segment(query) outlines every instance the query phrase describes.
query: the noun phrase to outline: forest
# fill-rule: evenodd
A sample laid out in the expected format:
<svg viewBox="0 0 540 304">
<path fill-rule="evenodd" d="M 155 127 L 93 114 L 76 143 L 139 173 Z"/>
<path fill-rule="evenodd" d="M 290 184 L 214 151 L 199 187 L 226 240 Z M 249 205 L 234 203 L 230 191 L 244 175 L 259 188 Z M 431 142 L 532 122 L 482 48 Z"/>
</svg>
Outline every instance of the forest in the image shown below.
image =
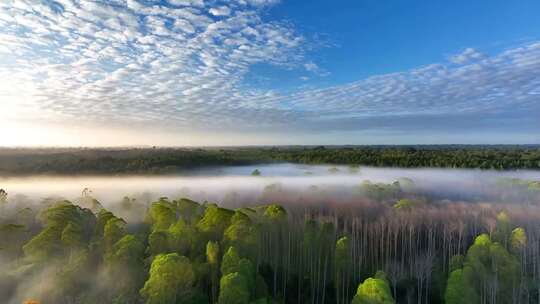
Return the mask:
<svg viewBox="0 0 540 304">
<path fill-rule="evenodd" d="M 169 304 L 185 303 L 251 304 L 276 303 L 350 303 L 354 304 L 429 303 L 540 303 L 540 181 L 501 177 L 490 200 L 465 201 L 427 194 L 407 177 L 389 183 L 365 181 L 354 186 L 349 195 L 340 197 L 317 185 L 301 190 L 291 190 L 279 184 L 268 184 L 256 201 L 238 197 L 227 202 L 197 202 L 188 198 L 164 197 L 153 199 L 135 196 L 120 198 L 116 201 L 98 201 L 89 188 L 70 201 L 59 197 L 35 199 L 19 195 L 10 195 L 9 189 L 0 190 L 0 303 L 26 303 L 123 303 Z"/>
<path fill-rule="evenodd" d="M 508 145 L 490 146 L 443 145 L 439 146 L 334 146 L 260 147 L 212 148 L 127 148 L 123 149 L 59 148 L 42 149 L 0 148 L 0 175 L 34 175 L 38 174 L 57 175 L 112 175 L 138 174 L 151 175 L 184 173 L 205 167 L 290 162 L 308 164 L 333 164 L 412 168 L 430 167 L 449 168 L 472 168 L 501 170 L 516 169 L 540 169 L 540 147 L 533 145 Z"/>
</svg>

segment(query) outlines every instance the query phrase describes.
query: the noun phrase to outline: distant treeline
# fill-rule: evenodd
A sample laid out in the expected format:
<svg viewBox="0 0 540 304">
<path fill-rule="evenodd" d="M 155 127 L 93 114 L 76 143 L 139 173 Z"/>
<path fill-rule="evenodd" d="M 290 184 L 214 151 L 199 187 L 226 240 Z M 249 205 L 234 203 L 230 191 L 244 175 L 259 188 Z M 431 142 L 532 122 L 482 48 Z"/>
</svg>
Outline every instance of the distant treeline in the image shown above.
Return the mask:
<svg viewBox="0 0 540 304">
<path fill-rule="evenodd" d="M 473 168 L 502 170 L 509 169 L 540 169 L 540 148 L 533 146 L 398 146 L 394 147 L 382 146 L 380 147 L 354 147 L 348 148 L 332 147 L 328 148 L 322 147 L 307 149 L 283 149 L 273 150 L 272 158 L 293 162 L 312 164 L 338 164 L 361 165 L 381 167 L 404 167 L 408 168 L 423 167 L 456 168 Z"/>
<path fill-rule="evenodd" d="M 114 149 L 0 149 L 0 175 L 59 174 L 162 174 L 184 172 L 193 169 L 215 166 L 242 165 L 276 162 L 287 162 L 311 164 L 331 164 L 360 165 L 382 167 L 404 167 L 408 168 L 425 167 L 456 168 L 473 168 L 502 170 L 509 169 L 540 169 L 540 146 L 456 146 L 377 146 L 283 147 L 219 148 L 192 149 L 182 148 Z"/>
</svg>

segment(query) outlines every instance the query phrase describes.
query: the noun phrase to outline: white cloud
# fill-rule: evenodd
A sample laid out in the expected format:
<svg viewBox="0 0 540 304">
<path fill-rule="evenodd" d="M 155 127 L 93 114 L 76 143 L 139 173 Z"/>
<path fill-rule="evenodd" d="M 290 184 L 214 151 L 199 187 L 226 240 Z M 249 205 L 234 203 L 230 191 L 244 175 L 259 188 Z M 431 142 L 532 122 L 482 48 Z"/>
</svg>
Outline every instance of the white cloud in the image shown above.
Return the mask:
<svg viewBox="0 0 540 304">
<path fill-rule="evenodd" d="M 168 0 L 169 3 L 173 5 L 182 6 L 188 6 L 203 7 L 204 5 L 204 1 L 202 0 Z"/>
<path fill-rule="evenodd" d="M 467 125 L 464 120 L 470 119 L 491 126 L 504 122 L 504 115 L 513 115 L 524 119 L 513 119 L 512 123 L 529 121 L 540 112 L 540 43 L 533 43 L 488 56 L 469 48 L 444 63 L 437 63 L 398 73 L 374 76 L 363 80 L 327 88 L 311 89 L 307 86 L 286 94 L 244 86 L 244 78 L 254 64 L 263 63 L 320 75 L 326 73 L 316 63 L 304 59 L 305 40 L 290 27 L 279 22 L 266 22 L 261 18 L 258 6 L 274 4 L 278 1 L 229 1 L 227 15 L 222 5 L 212 6 L 210 2 L 170 0 L 170 5 L 150 5 L 146 2 L 132 0 L 111 5 L 64 0 L 61 6 L 33 6 L 34 2 L 18 0 L 11 5 L 0 2 L 0 103 L 9 113 L 3 117 L 11 120 L 34 119 L 65 122 L 71 124 L 85 121 L 103 126 L 115 124 L 144 128 L 148 125 L 189 132 L 209 130 L 229 131 L 242 130 L 341 130 L 354 131 L 360 128 L 391 128 L 397 130 L 416 125 L 410 117 L 419 117 L 436 125 L 445 125 L 440 118 L 451 116 L 455 126 Z M 302 75 L 301 80 L 307 81 L 310 77 Z"/>
<path fill-rule="evenodd" d="M 472 48 L 467 48 L 460 54 L 449 57 L 451 61 L 457 64 L 463 64 L 473 62 L 484 58 L 485 57 L 483 54 Z"/>
<path fill-rule="evenodd" d="M 319 69 L 318 65 L 312 62 L 309 62 L 304 64 L 305 69 L 310 72 L 315 72 L 319 70 Z"/>
<path fill-rule="evenodd" d="M 230 1 L 230 7 L 221 5 L 212 7 L 202 1 L 168 0 L 169 5 L 155 5 L 136 0 L 111 2 L 63 1 L 61 6 L 51 3 L 38 8 L 28 1 L 19 0 L 12 6 L 0 6 L 0 19 L 9 25 L 0 29 L 0 38 L 4 45 L 0 50 L 6 61 L 0 61 L 0 80 L 9 88 L 23 87 L 34 88 L 23 94 L 2 88 L 2 101 L 18 111 L 53 120 L 68 120 L 111 121 L 160 123 L 168 120 L 175 128 L 202 126 L 214 123 L 223 115 L 230 115 L 229 123 L 233 124 L 258 111 L 256 103 L 246 102 L 244 97 L 256 94 L 240 90 L 241 82 L 251 65 L 261 62 L 282 66 L 301 65 L 303 39 L 294 33 L 293 29 L 278 22 L 263 22 L 254 6 L 269 5 L 274 1 Z M 217 18 L 211 17 L 205 12 L 209 12 Z"/>
<path fill-rule="evenodd" d="M 231 12 L 230 8 L 226 6 L 222 6 L 218 7 L 214 7 L 209 9 L 210 14 L 214 15 L 215 16 L 229 16 Z"/>
</svg>

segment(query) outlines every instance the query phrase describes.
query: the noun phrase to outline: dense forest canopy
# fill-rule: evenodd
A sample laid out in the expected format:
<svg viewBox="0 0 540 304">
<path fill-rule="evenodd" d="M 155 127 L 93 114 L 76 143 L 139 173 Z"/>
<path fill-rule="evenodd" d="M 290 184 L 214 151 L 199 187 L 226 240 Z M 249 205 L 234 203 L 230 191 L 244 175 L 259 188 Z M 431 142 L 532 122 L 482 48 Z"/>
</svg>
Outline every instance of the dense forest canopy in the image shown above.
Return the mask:
<svg viewBox="0 0 540 304">
<path fill-rule="evenodd" d="M 288 162 L 310 164 L 332 164 L 359 165 L 381 167 L 410 167 L 473 168 L 501 170 L 506 169 L 540 169 L 540 146 L 458 146 L 450 145 L 446 146 L 372 146 L 286 147 L 217 148 L 168 148 L 136 149 L 0 149 L 0 175 L 64 174 L 171 174 L 204 167 L 282 162 Z"/>
<path fill-rule="evenodd" d="M 145 303 L 149 304 L 202 303 L 234 304 L 263 303 L 386 303 L 538 303 L 540 294 L 540 189 L 538 181 L 507 178 L 500 179 L 498 197 L 492 201 L 465 201 L 431 196 L 419 191 L 412 180 L 405 178 L 389 183 L 362 182 L 357 184 L 349 196 L 337 196 L 316 185 L 295 193 L 277 184 L 268 185 L 255 201 L 236 197 L 225 202 L 198 202 L 185 198 L 162 197 L 156 200 L 143 197 L 125 197 L 117 201 L 97 201 L 89 189 L 83 189 L 79 197 L 68 200 L 57 198 L 32 199 L 22 196 L 11 196 L 8 188 L 0 192 L 0 302 L 9 304 L 28 303 Z"/>
</svg>

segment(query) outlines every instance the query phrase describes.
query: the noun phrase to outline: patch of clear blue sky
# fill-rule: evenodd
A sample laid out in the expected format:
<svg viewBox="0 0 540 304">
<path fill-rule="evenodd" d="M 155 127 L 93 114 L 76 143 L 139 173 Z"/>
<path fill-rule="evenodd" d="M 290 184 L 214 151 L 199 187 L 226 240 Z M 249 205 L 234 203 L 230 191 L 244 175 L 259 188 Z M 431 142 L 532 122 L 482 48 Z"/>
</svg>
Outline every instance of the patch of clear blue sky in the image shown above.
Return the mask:
<svg viewBox="0 0 540 304">
<path fill-rule="evenodd" d="M 449 56 L 459 53 L 465 49 L 471 47 L 489 55 L 510 47 L 540 38 L 540 0 L 488 0 L 476 1 L 454 0 L 450 1 L 436 0 L 313 0 L 306 1 L 294 0 L 284 0 L 279 4 L 274 6 L 267 11 L 265 18 L 272 20 L 285 20 L 293 24 L 297 31 L 313 42 L 318 39 L 328 46 L 315 43 L 315 48 L 307 53 L 307 57 L 329 72 L 329 76 L 319 76 L 297 70 L 287 70 L 262 64 L 253 66 L 246 78 L 246 84 L 261 88 L 288 91 L 303 85 L 320 87 L 346 83 L 366 78 L 370 76 L 403 71 L 429 64 L 446 62 Z M 302 76 L 310 77 L 308 81 L 300 80 Z"/>
</svg>

